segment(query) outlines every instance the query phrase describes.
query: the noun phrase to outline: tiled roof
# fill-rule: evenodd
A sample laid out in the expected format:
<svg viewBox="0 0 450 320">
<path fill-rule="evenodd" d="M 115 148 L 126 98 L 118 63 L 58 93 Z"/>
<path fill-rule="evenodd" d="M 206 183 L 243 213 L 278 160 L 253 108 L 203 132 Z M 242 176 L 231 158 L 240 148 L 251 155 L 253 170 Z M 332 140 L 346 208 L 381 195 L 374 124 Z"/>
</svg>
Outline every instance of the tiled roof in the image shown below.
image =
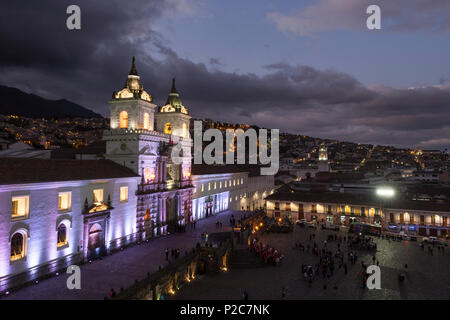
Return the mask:
<svg viewBox="0 0 450 320">
<path fill-rule="evenodd" d="M 248 172 L 250 176 L 256 176 L 260 175 L 260 166 L 256 165 L 216 165 L 196 164 L 192 164 L 191 170 L 193 175 L 221 174 L 225 173 L 229 173 Z"/>
<path fill-rule="evenodd" d="M 132 177 L 139 177 L 132 170 L 108 160 L 71 160 L 49 159 L 10 158 L 0 158 L 0 185 L 13 184 L 64 181 L 81 180 L 102 179 Z"/>
</svg>

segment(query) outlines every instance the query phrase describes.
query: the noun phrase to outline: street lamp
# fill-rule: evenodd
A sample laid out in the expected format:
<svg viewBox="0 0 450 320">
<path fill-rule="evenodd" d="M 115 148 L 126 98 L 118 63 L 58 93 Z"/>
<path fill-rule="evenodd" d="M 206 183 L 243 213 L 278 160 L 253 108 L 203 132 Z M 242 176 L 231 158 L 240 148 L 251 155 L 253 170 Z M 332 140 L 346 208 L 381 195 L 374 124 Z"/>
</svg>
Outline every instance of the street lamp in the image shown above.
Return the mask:
<svg viewBox="0 0 450 320">
<path fill-rule="evenodd" d="M 385 212 L 384 211 L 383 200 L 393 198 L 395 194 L 395 190 L 393 188 L 387 187 L 381 187 L 376 189 L 376 194 L 381 200 L 381 207 L 382 215 L 384 212 L 385 220 L 385 227 L 387 224 L 387 217 Z"/>
</svg>

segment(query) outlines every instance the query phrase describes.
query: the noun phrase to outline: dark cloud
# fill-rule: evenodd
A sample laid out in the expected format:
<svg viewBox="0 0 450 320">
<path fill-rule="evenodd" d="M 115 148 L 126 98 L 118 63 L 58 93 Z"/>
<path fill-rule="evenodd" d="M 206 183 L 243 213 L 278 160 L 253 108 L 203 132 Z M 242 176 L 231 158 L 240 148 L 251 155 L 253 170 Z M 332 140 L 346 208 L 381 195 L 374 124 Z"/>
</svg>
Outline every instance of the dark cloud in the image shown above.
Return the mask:
<svg viewBox="0 0 450 320">
<path fill-rule="evenodd" d="M 219 67 L 224 65 L 221 60 L 220 58 L 210 58 L 209 60 L 209 64 L 214 67 Z"/>
<path fill-rule="evenodd" d="M 82 10 L 82 31 L 70 31 L 65 28 L 66 7 L 74 2 L 56 1 L 40 1 L 40 10 L 10 2 L 0 4 L 0 9 L 4 18 L 0 22 L 0 39 L 2 46 L 0 53 L 0 83 L 52 98 L 66 98 L 108 115 L 107 101 L 113 91 L 122 87 L 130 66 L 131 56 L 136 55 L 138 70 L 145 88 L 154 96 L 156 103 L 163 103 L 170 88 L 170 78 L 175 77 L 182 98 L 194 117 L 207 117 L 219 120 L 252 124 L 315 136 L 361 142 L 407 146 L 450 147 L 449 107 L 450 99 L 450 87 L 443 82 L 439 86 L 401 90 L 380 86 L 367 88 L 350 75 L 334 70 L 318 70 L 309 66 L 295 66 L 284 63 L 276 63 L 266 66 L 266 75 L 225 72 L 217 69 L 221 62 L 212 58 L 207 65 L 182 58 L 166 44 L 171 42 L 152 29 L 153 22 L 177 11 L 177 0 L 155 0 L 150 2 L 134 1 L 117 1 L 77 1 Z"/>
</svg>

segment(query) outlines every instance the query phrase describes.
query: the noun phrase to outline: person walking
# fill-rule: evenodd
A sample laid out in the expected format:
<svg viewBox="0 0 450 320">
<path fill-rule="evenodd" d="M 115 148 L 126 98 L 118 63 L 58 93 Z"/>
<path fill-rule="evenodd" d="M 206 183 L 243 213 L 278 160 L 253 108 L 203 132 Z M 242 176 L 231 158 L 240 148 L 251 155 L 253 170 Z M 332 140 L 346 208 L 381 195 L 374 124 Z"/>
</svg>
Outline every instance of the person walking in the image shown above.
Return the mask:
<svg viewBox="0 0 450 320">
<path fill-rule="evenodd" d="M 338 287 L 336 282 L 333 287 L 333 290 L 335 297 L 337 294 Z"/>
</svg>

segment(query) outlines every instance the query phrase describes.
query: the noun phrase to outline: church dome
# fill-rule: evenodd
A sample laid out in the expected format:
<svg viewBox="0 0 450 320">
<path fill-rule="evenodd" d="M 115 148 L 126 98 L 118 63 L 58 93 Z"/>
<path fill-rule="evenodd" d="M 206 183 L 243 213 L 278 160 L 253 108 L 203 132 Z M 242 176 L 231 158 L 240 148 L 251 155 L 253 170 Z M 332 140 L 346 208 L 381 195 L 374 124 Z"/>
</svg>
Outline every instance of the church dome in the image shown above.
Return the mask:
<svg viewBox="0 0 450 320">
<path fill-rule="evenodd" d="M 173 78 L 172 81 L 172 88 L 170 92 L 165 105 L 160 108 L 160 112 L 164 113 L 169 112 L 177 112 L 181 113 L 188 114 L 188 110 L 183 105 L 180 98 L 175 86 L 175 78 Z"/>
<path fill-rule="evenodd" d="M 125 85 L 123 89 L 117 92 L 113 92 L 113 99 L 141 99 L 150 102 L 153 100 L 151 95 L 145 90 L 140 82 L 140 78 L 137 72 L 135 64 L 135 58 L 133 56 L 131 69 L 126 81 Z"/>
</svg>

